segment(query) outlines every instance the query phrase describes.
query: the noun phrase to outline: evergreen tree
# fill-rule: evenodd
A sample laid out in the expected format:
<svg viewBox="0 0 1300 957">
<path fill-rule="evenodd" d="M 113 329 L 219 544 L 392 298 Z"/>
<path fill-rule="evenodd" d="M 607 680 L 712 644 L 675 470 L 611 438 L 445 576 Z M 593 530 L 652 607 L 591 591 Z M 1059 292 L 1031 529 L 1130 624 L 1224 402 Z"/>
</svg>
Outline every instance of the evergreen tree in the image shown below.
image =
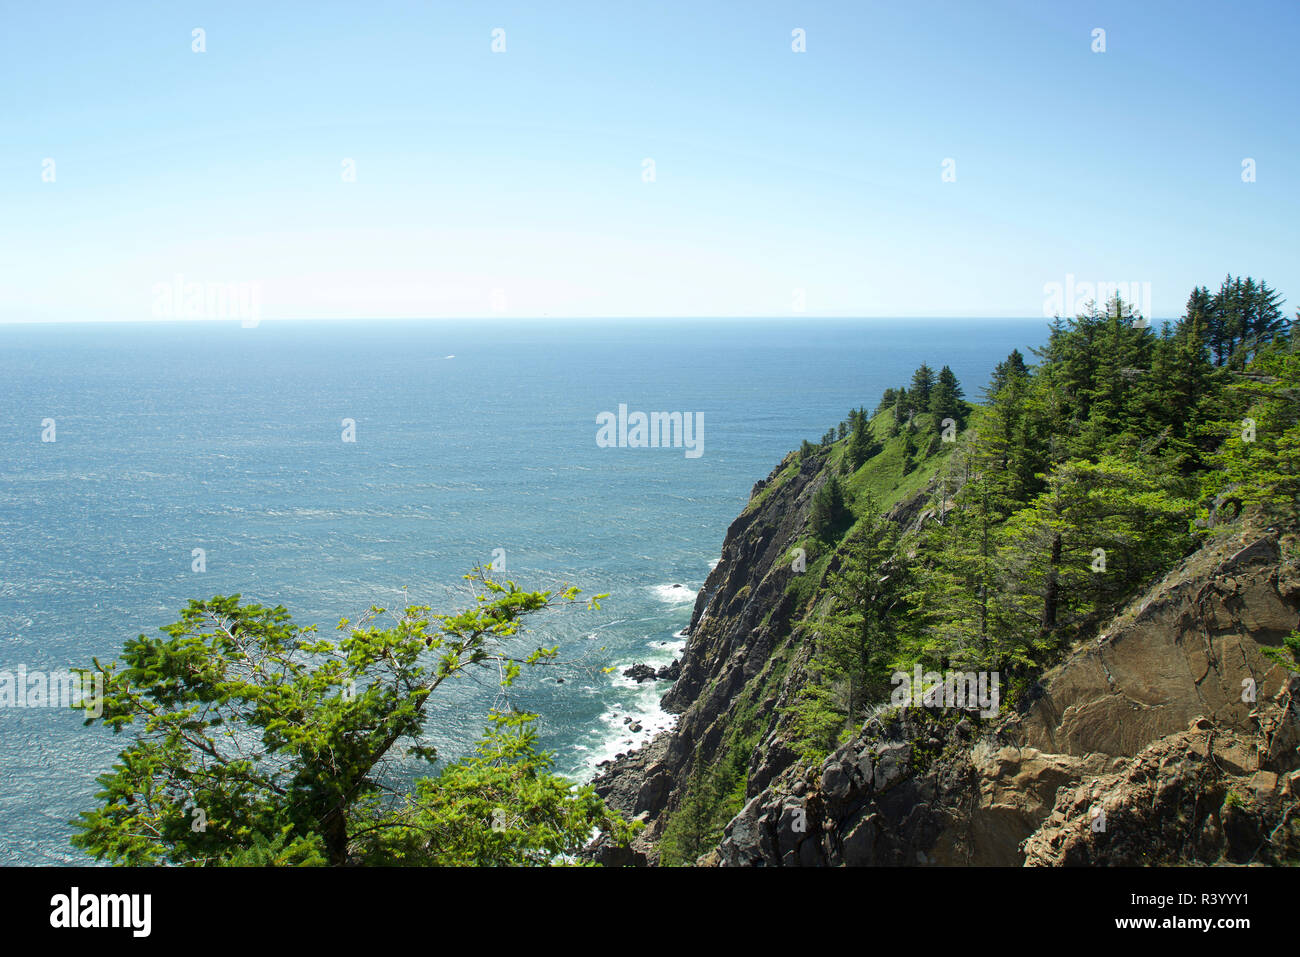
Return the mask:
<svg viewBox="0 0 1300 957">
<path fill-rule="evenodd" d="M 1154 340 L 1150 330 L 1135 325 L 1136 313 L 1117 294 L 1108 302 L 1105 315 L 1092 325 L 1092 345 L 1095 351 L 1092 360 L 1092 378 L 1084 393 L 1088 413 L 1077 445 L 1093 448 L 1102 447 L 1106 436 L 1125 436 L 1125 442 L 1135 445 L 1148 430 L 1149 423 L 1143 418 L 1140 404 L 1135 401 L 1143 375 L 1150 369 Z"/>
<path fill-rule="evenodd" d="M 898 549 L 898 526 L 884 517 L 876 501 L 867 493 L 859 504 L 862 515 L 860 528 L 841 554 L 840 568 L 828 575 L 827 588 L 835 598 L 834 606 L 824 617 L 819 628 L 818 655 L 834 675 L 846 679 L 848 686 L 847 718 L 853 721 L 863 703 L 883 696 L 889 687 L 890 663 L 896 651 L 896 629 L 902 619 L 901 612 L 906 591 L 904 559 Z"/>
<path fill-rule="evenodd" d="M 838 478 L 832 474 L 813 496 L 809 517 L 809 528 L 816 539 L 829 544 L 836 540 L 850 516 Z"/>
<path fill-rule="evenodd" d="M 877 447 L 872 438 L 870 426 L 860 420 L 860 424 L 852 433 L 846 452 L 846 461 L 850 471 L 855 471 L 859 468 L 877 451 Z"/>
<path fill-rule="evenodd" d="M 893 410 L 894 422 L 890 434 L 897 435 L 902 428 L 910 419 L 913 409 L 911 398 L 906 388 L 900 388 L 895 395 L 895 402 Z"/>
<path fill-rule="evenodd" d="M 1221 284 L 1218 292 L 1204 302 L 1205 291 L 1193 291 L 1193 297 L 1207 318 L 1207 337 L 1216 367 L 1232 364 L 1234 369 L 1241 369 L 1262 346 L 1286 332 L 1287 323 L 1282 314 L 1281 296 L 1264 282 L 1257 283 L 1252 277 L 1233 277 L 1229 273 Z"/>
<path fill-rule="evenodd" d="M 996 614 L 991 614 L 990 599 L 997 591 L 996 528 L 1003 516 L 997 506 L 998 497 L 985 455 L 977 446 L 963 450 L 961 469 L 967 478 L 944 522 L 929 525 L 913 573 L 917 586 L 907 599 L 913 611 L 911 625 L 900 645 L 903 658 L 937 668 L 976 668 L 996 664 L 991 654 L 990 636 L 997 633 Z"/>
<path fill-rule="evenodd" d="M 932 392 L 928 410 L 934 415 L 936 427 L 946 418 L 952 418 L 960 428 L 963 424 L 964 416 L 963 392 L 957 378 L 949 366 L 944 365 L 939 374 L 934 388 Z"/>
<path fill-rule="evenodd" d="M 1205 494 L 1207 499 L 1230 493 L 1242 506 L 1259 508 L 1279 520 L 1295 524 L 1300 518 L 1300 353 L 1278 350 L 1265 353 L 1251 367 L 1249 376 L 1238 376 L 1229 387 L 1232 417 L 1212 423 L 1206 430 L 1218 435 L 1222 444 L 1209 458 L 1213 467 L 1206 475 Z"/>
<path fill-rule="evenodd" d="M 1103 455 L 1097 462 L 1071 461 L 1053 471 L 1046 489 L 1026 507 L 1017 511 L 999 531 L 1001 565 L 1006 574 L 1005 600 L 1019 613 L 1005 616 L 1003 659 L 1026 667 L 1075 637 L 1080 622 L 1095 623 L 1117 612 L 1118 606 L 1153 574 L 1170 566 L 1187 552 L 1193 541 L 1187 527 L 1194 503 L 1168 491 L 1151 467 Z"/>
<path fill-rule="evenodd" d="M 920 444 L 916 428 L 910 423 L 902 428 L 902 475 L 908 475 L 914 470 L 925 451 Z"/>
<path fill-rule="evenodd" d="M 935 383 L 935 374 L 927 364 L 923 363 L 914 372 L 908 392 L 912 410 L 917 413 L 928 412 L 932 393 Z"/>
<path fill-rule="evenodd" d="M 986 401 L 993 399 L 1002 389 L 1012 377 L 1028 377 L 1029 371 L 1022 354 L 1019 349 L 1014 349 L 1005 360 L 999 362 L 994 371 L 989 384 L 984 391 L 984 397 Z"/>
<path fill-rule="evenodd" d="M 667 834 L 665 851 L 670 851 L 668 864 L 693 864 L 700 854 L 704 853 L 712 846 L 714 809 L 719 799 L 713 781 L 701 752 L 697 746 L 691 773 L 688 778 L 682 802 L 670 822 L 671 833 Z"/>
</svg>

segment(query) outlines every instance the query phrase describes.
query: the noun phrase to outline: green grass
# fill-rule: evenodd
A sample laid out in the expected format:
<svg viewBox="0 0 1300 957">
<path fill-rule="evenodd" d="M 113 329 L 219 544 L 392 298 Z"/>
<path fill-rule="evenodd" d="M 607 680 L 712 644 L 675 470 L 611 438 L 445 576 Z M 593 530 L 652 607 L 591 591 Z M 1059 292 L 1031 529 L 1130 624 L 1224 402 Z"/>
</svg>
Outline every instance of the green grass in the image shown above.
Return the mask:
<svg viewBox="0 0 1300 957">
<path fill-rule="evenodd" d="M 882 450 L 862 465 L 853 475 L 847 477 L 844 484 L 850 499 L 868 490 L 882 509 L 886 510 L 922 489 L 951 454 L 957 443 L 938 443 L 935 454 L 917 459 L 912 470 L 904 475 L 903 468 L 904 438 L 900 435 L 888 438 L 888 433 L 893 424 L 893 410 L 887 409 L 877 414 L 870 423 L 874 436 L 884 444 Z M 922 449 L 939 431 L 930 414 L 915 416 L 914 422 L 917 442 Z"/>
</svg>

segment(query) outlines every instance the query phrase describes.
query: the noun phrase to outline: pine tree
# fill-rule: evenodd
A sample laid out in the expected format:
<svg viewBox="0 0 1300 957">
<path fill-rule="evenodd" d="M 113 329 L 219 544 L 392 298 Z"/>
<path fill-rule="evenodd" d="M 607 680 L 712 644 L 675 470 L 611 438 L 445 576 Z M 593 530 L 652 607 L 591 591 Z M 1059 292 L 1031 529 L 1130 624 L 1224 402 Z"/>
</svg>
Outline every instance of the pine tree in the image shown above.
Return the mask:
<svg viewBox="0 0 1300 957">
<path fill-rule="evenodd" d="M 944 365 L 939 374 L 931 396 L 928 411 L 934 415 L 936 425 L 940 425 L 945 418 L 952 418 L 961 428 L 964 418 L 963 392 L 957 378 L 949 366 Z"/>
<path fill-rule="evenodd" d="M 863 465 L 877 450 L 871 434 L 870 426 L 860 418 L 859 423 L 852 433 L 846 452 L 846 461 L 850 471 L 855 471 Z"/>
<path fill-rule="evenodd" d="M 1096 462 L 1073 460 L 1054 470 L 1044 491 L 1027 507 L 1017 511 L 999 532 L 999 566 L 1006 571 L 1006 599 L 1019 613 L 1006 616 L 1004 658 L 1029 664 L 1077 636 L 1073 629 L 1082 621 L 1094 622 L 1115 613 L 1119 604 L 1155 573 L 1181 558 L 1193 541 L 1187 529 L 1194 503 L 1167 490 L 1163 477 L 1147 466 L 1104 455 Z"/>
<path fill-rule="evenodd" d="M 855 720 L 861 704 L 883 695 L 889 685 L 890 663 L 896 650 L 896 634 L 904 602 L 906 566 L 898 547 L 898 526 L 883 516 L 877 502 L 866 492 L 860 504 L 861 524 L 852 541 L 843 550 L 839 569 L 828 576 L 827 587 L 836 601 L 822 621 L 817 646 L 819 657 L 835 675 L 847 679 L 849 689 L 847 711 L 850 720 Z"/>
<path fill-rule="evenodd" d="M 1107 303 L 1106 315 L 1092 325 L 1093 373 L 1091 383 L 1084 393 L 1088 408 L 1088 415 L 1076 444 L 1095 449 L 1106 446 L 1108 436 L 1125 435 L 1127 442 L 1136 443 L 1139 436 L 1148 431 L 1148 423 L 1142 418 L 1140 404 L 1134 401 L 1139 394 L 1139 382 L 1151 366 L 1154 338 L 1150 330 L 1135 326 L 1136 313 L 1117 294 Z"/>
<path fill-rule="evenodd" d="M 697 746 L 691 771 L 680 806 L 671 819 L 665 842 L 671 864 L 693 864 L 697 857 L 712 847 L 714 834 L 714 810 L 718 802 L 718 795 L 712 775 L 708 773 L 707 764 Z"/>
<path fill-rule="evenodd" d="M 904 426 L 901 432 L 902 436 L 902 474 L 907 475 L 915 468 L 918 449 L 915 428 L 909 423 Z"/>
<path fill-rule="evenodd" d="M 816 539 L 828 544 L 834 541 L 850 516 L 838 478 L 832 474 L 813 496 L 809 517 L 809 528 Z"/>
<path fill-rule="evenodd" d="M 1006 360 L 998 363 L 988 385 L 984 390 L 983 395 L 985 401 L 992 401 L 1012 377 L 1028 377 L 1029 371 L 1022 354 L 1019 349 L 1014 349 L 1008 356 Z"/>
<path fill-rule="evenodd" d="M 910 419 L 913 408 L 912 401 L 906 388 L 900 388 L 895 395 L 895 402 L 893 410 L 894 422 L 890 434 L 897 435 L 904 425 Z"/>
<path fill-rule="evenodd" d="M 932 392 L 935 384 L 935 376 L 933 371 L 927 364 L 923 363 L 915 371 L 908 391 L 912 410 L 919 413 L 928 411 Z"/>
</svg>

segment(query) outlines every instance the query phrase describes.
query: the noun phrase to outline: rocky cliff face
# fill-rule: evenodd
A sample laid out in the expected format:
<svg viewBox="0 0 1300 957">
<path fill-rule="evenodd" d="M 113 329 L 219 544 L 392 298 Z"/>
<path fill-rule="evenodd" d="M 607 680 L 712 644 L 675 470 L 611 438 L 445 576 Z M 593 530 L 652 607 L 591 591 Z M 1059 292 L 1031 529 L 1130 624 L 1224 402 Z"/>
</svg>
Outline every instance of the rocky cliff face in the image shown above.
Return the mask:
<svg viewBox="0 0 1300 957">
<path fill-rule="evenodd" d="M 675 809 L 682 796 L 682 786 L 699 761 L 713 761 L 723 736 L 735 717 L 739 698 L 746 689 L 764 691 L 756 710 L 775 722 L 789 661 L 776 655 L 778 647 L 797 653 L 798 636 L 790 634 L 797 600 L 786 590 L 795 571 L 792 545 L 805 530 L 812 497 L 825 481 L 823 456 L 809 456 L 799 463 L 792 454 L 752 490 L 749 506 L 728 528 L 719 560 L 697 596 L 678 679 L 662 700 L 665 708 L 680 715 L 676 728 L 616 762 L 593 785 L 612 807 L 651 821 L 641 848 L 654 861 L 653 842 L 658 839 L 665 812 Z M 777 745 L 756 750 L 749 776 L 758 788 L 794 759 Z"/>
<path fill-rule="evenodd" d="M 1300 567 L 1284 556 L 1277 531 L 1245 524 L 1223 531 L 1041 680 L 1018 712 L 994 720 L 952 709 L 891 709 L 866 722 L 859 734 L 816 767 L 803 766 L 791 748 L 782 709 L 805 682 L 808 651 L 789 550 L 805 530 L 811 498 L 825 478 L 822 460 L 812 455 L 799 464 L 791 456 L 754 489 L 749 507 L 729 528 L 719 561 L 697 598 L 679 678 L 663 702 L 681 715 L 677 727 L 612 766 L 595 787 L 613 806 L 650 822 L 638 850 L 649 860 L 696 764 L 712 765 L 742 724 L 750 730 L 746 804 L 727 826 L 721 845 L 699 862 L 729 865 L 997 865 L 1086 863 L 1271 862 L 1300 859 L 1300 678 L 1262 653 L 1300 624 Z M 893 508 L 890 518 L 909 529 L 930 518 L 923 492 Z"/>
<path fill-rule="evenodd" d="M 1300 849 L 1300 679 L 1262 654 L 1261 646 L 1276 645 L 1300 622 L 1300 569 L 1282 559 L 1275 535 L 1249 530 L 1204 547 L 1115 621 L 1103 636 L 1045 675 L 1027 710 L 990 725 L 977 716 L 916 709 L 868 722 L 859 735 L 816 768 L 793 767 L 752 799 L 730 825 L 716 859 L 727 865 L 942 864 L 950 865 L 1228 863 L 1295 861 Z"/>
</svg>

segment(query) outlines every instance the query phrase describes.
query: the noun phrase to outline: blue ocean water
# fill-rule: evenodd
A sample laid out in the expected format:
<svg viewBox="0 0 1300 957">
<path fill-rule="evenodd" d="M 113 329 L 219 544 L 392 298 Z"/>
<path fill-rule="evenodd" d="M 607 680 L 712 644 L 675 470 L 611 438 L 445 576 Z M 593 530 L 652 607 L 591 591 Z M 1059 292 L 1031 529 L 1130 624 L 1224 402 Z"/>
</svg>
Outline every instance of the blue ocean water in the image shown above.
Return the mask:
<svg viewBox="0 0 1300 957">
<path fill-rule="evenodd" d="M 751 487 L 803 438 L 816 439 L 855 405 L 875 407 L 884 388 L 905 383 L 919 362 L 951 365 L 970 397 L 977 396 L 997 360 L 1046 340 L 1046 323 L 1026 320 L 798 320 L 539 322 L 173 323 L 0 326 L 0 671 L 67 669 L 116 656 L 125 640 L 172 622 L 187 599 L 232 593 L 287 609 L 325 631 L 370 607 L 420 603 L 451 612 L 473 601 L 460 575 L 504 550 L 507 576 L 530 588 L 575 583 L 589 593 L 610 592 L 600 611 L 569 611 L 535 621 L 539 639 L 560 644 L 569 667 L 525 675 L 513 699 L 539 714 L 543 746 L 555 752 L 558 771 L 583 780 L 597 764 L 671 722 L 656 706 L 663 684 L 637 685 L 601 667 L 672 660 L 695 597 Z M 125 743 L 59 708 L 0 708 L 0 864 L 86 862 L 68 843 L 71 817 L 93 805 L 95 780 Z M 689 459 L 681 449 L 598 448 L 595 417 L 622 404 L 634 410 L 703 413 L 703 455 Z M 428 737 L 445 758 L 463 754 L 479 735 L 498 688 L 484 674 L 456 682 L 433 707 Z M 206 551 L 206 572 L 191 570 L 196 547 Z M 40 441 L 45 419 L 55 420 L 55 442 Z M 343 419 L 355 421 L 355 442 L 343 442 Z M 643 725 L 638 735 L 627 731 L 626 716 Z"/>
</svg>

